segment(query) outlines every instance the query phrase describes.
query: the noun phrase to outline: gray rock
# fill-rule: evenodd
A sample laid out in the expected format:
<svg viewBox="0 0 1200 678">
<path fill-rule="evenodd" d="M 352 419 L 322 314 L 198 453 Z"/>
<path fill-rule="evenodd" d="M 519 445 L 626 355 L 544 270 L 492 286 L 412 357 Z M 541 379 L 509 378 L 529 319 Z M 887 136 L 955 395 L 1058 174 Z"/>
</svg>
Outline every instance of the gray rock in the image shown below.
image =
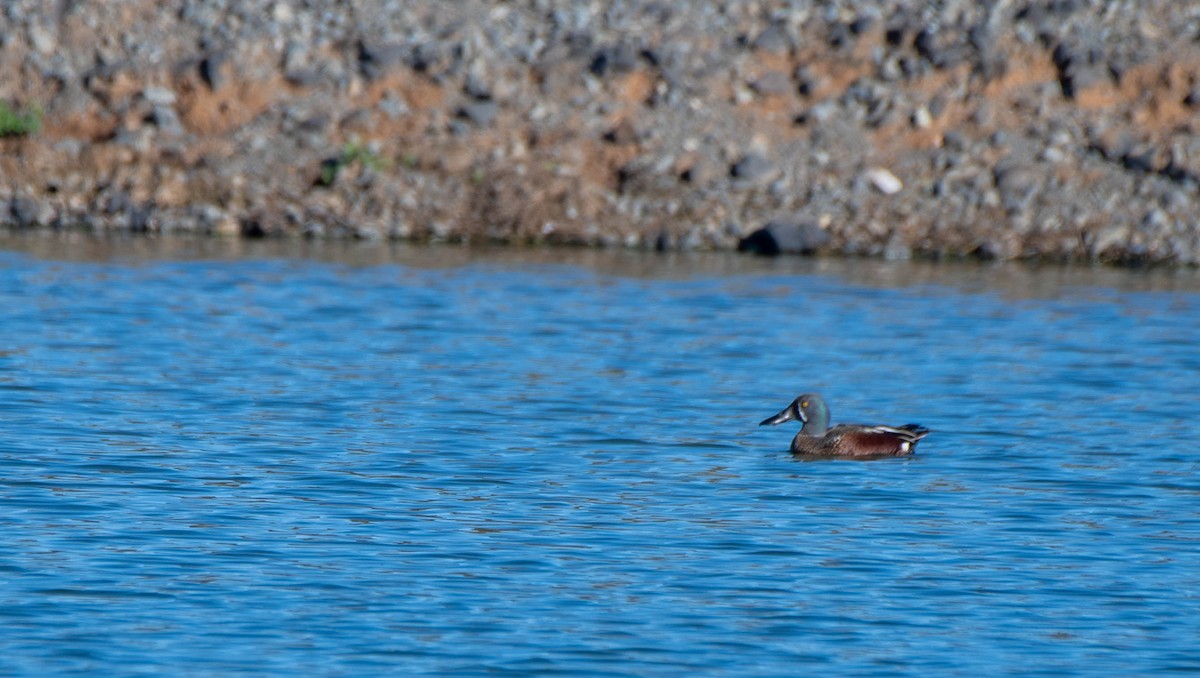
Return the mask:
<svg viewBox="0 0 1200 678">
<path fill-rule="evenodd" d="M 29 40 L 34 49 L 43 54 L 48 55 L 53 53 L 58 45 L 58 40 L 55 34 L 49 29 L 43 26 L 39 23 L 34 22 L 29 25 L 28 32 Z"/>
<path fill-rule="evenodd" d="M 145 100 L 154 105 L 169 106 L 173 105 L 176 100 L 176 95 L 174 90 L 166 87 L 148 87 L 143 90 L 142 95 Z"/>
<path fill-rule="evenodd" d="M 790 93 L 793 88 L 793 81 L 787 74 L 782 71 L 776 70 L 770 70 L 761 77 L 751 83 L 751 88 L 761 95 L 784 95 Z"/>
<path fill-rule="evenodd" d="M 785 53 L 793 48 L 794 43 L 785 26 L 779 23 L 773 23 L 757 35 L 751 44 L 754 49 L 777 54 Z"/>
<path fill-rule="evenodd" d="M 365 133 L 374 131 L 374 119 L 371 111 L 364 108 L 357 108 L 344 115 L 339 122 L 339 126 L 343 131 Z M 310 118 L 302 122 L 299 129 L 324 133 L 329 119 L 323 115 L 318 118 Z"/>
<path fill-rule="evenodd" d="M 1000 194 L 1002 206 L 1011 214 L 1025 212 L 1031 207 L 1041 185 L 1041 178 L 1039 173 L 1028 167 L 1018 166 L 1014 164 L 999 163 L 994 171 L 994 177 L 995 185 Z"/>
<path fill-rule="evenodd" d="M 404 45 L 396 43 L 369 44 L 365 41 L 359 43 L 359 68 L 364 77 L 371 79 L 376 79 L 382 76 L 397 66 L 404 63 L 410 54 L 410 50 Z"/>
<path fill-rule="evenodd" d="M 447 54 L 446 48 L 440 43 L 431 41 L 419 45 L 410 52 L 407 62 L 412 69 L 418 72 L 430 72 L 438 69 Z"/>
<path fill-rule="evenodd" d="M 159 130 L 161 134 L 173 136 L 178 136 L 183 135 L 185 131 L 179 117 L 174 108 L 169 105 L 156 105 L 153 110 L 150 117 L 151 121 Z"/>
<path fill-rule="evenodd" d="M 730 166 L 729 175 L 736 180 L 747 182 L 755 182 L 766 179 L 773 168 L 772 163 L 758 153 L 749 153 Z"/>
<path fill-rule="evenodd" d="M 935 67 L 941 69 L 953 68 L 965 60 L 967 51 L 953 30 L 939 30 L 933 27 L 928 27 L 919 31 L 914 39 L 913 44 L 918 54 Z"/>
<path fill-rule="evenodd" d="M 813 254 L 829 243 L 830 237 L 828 233 L 815 223 L 807 221 L 771 221 L 762 228 L 755 231 L 740 240 L 737 248 L 739 252 L 746 252 L 766 256 L 773 256 L 781 254 Z"/>
<path fill-rule="evenodd" d="M 885 259 L 892 260 L 906 260 L 912 258 L 912 249 L 903 239 L 898 233 L 893 233 L 885 245 L 882 253 Z"/>
<path fill-rule="evenodd" d="M 1052 51 L 1052 59 L 1058 71 L 1060 85 L 1063 95 L 1069 98 L 1075 98 L 1081 91 L 1110 80 L 1107 68 L 1102 62 L 1102 55 L 1094 49 L 1086 49 L 1073 43 L 1061 42 Z"/>
<path fill-rule="evenodd" d="M 289 84 L 299 87 L 311 87 L 319 85 L 323 79 L 320 72 L 311 68 L 298 68 L 289 71 L 284 75 Z"/>
<path fill-rule="evenodd" d="M 499 110 L 498 103 L 491 101 L 471 101 L 459 107 L 456 113 L 459 118 L 464 119 L 478 126 L 489 126 L 495 119 Z"/>
</svg>

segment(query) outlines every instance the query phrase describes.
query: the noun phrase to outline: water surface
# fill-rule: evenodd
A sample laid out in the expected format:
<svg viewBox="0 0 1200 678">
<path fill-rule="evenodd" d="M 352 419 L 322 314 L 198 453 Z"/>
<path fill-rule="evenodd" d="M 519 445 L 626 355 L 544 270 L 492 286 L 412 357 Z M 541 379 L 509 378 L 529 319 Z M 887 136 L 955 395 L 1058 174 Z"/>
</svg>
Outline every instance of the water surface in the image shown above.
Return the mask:
<svg viewBox="0 0 1200 678">
<path fill-rule="evenodd" d="M 1194 272 L 785 259 L 766 261 L 728 255 L 675 255 L 136 239 L 119 242 L 25 236 L 4 240 L 0 258 L 0 673 L 221 674 L 797 675 L 819 670 L 844 675 L 1003 673 L 1118 675 L 1200 669 L 1200 350 L 1200 285 Z M 792 429 L 755 426 L 805 389 L 824 392 L 836 421 L 924 424 L 935 430 L 912 459 L 871 462 L 801 462 L 786 453 Z"/>
</svg>

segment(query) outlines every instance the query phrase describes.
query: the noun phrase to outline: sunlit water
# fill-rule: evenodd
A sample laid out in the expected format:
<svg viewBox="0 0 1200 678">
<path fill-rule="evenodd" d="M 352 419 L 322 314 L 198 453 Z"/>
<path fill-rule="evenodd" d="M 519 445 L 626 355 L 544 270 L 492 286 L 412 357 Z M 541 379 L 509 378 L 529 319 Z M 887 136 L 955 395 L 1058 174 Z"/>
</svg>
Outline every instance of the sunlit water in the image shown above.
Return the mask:
<svg viewBox="0 0 1200 678">
<path fill-rule="evenodd" d="M 1195 274 L 844 261 L 758 260 L 725 255 L 668 258 L 621 253 L 520 253 L 295 245 L 232 256 L 231 245 L 162 247 L 136 240 L 101 253 L 20 239 L 0 260 L 0 673 L 371 675 L 376 673 L 626 675 L 959 674 L 1125 675 L 1200 668 L 1200 289 Z M 934 429 L 911 460 L 805 462 L 785 452 L 794 428 L 756 426 L 805 389 L 824 392 L 837 422 L 920 423 Z"/>
</svg>

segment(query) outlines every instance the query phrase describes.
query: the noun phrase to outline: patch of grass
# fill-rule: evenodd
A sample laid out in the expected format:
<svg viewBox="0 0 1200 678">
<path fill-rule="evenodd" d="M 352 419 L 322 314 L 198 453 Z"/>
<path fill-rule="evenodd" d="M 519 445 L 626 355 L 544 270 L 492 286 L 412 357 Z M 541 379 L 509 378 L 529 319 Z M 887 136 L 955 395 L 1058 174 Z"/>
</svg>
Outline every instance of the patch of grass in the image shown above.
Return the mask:
<svg viewBox="0 0 1200 678">
<path fill-rule="evenodd" d="M 362 166 L 376 171 L 387 168 L 391 165 L 390 161 L 360 142 L 354 141 L 345 144 L 339 156 L 322 161 L 321 172 L 318 183 L 323 186 L 331 186 L 337 178 L 342 169 L 358 163 Z"/>
<path fill-rule="evenodd" d="M 26 136 L 37 133 L 41 128 L 43 111 L 36 105 L 28 107 L 21 111 L 16 110 L 0 100 L 0 137 Z"/>
</svg>

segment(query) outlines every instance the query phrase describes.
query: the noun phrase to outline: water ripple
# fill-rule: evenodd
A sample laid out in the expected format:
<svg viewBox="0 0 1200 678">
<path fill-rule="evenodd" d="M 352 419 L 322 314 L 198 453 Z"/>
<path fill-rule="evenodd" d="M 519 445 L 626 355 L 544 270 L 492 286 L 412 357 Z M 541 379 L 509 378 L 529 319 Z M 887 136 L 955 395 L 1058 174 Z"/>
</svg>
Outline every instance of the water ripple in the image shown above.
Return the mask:
<svg viewBox="0 0 1200 678">
<path fill-rule="evenodd" d="M 323 673 L 675 675 L 679 674 L 794 675 L 807 669 L 855 675 L 1038 671 L 1054 675 L 1143 674 L 1200 668 L 1200 524 L 1195 341 L 1200 295 L 1180 282 L 1106 272 L 1074 285 L 1058 272 L 1008 269 L 1021 294 L 999 293 L 993 269 L 864 263 L 748 263 L 716 275 L 689 275 L 677 260 L 658 260 L 674 277 L 650 279 L 576 266 L 478 259 L 439 269 L 376 260 L 368 265 L 286 258 L 63 262 L 0 253 L 0 457 L 6 471 L 0 479 L 2 673 Z M 802 390 L 823 390 L 840 420 L 920 421 L 934 430 L 916 458 L 865 463 L 794 460 L 785 452 L 790 432 L 755 426 Z"/>
</svg>

